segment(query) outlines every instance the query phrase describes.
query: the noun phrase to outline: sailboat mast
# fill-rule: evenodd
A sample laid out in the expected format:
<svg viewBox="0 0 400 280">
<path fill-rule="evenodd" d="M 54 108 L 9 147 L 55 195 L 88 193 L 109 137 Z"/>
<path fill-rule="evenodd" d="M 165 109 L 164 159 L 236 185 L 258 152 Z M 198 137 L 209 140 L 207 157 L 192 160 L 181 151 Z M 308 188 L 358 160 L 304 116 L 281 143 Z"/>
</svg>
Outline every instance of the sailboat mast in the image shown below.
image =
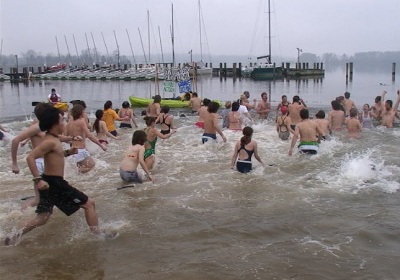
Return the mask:
<svg viewBox="0 0 400 280">
<path fill-rule="evenodd" d="M 97 49 L 94 38 L 92 33 L 91 31 L 91 35 L 92 41 L 94 46 L 95 56 L 96 61 L 94 62 L 98 63 L 99 61 Z"/>
<path fill-rule="evenodd" d="M 59 60 L 59 63 L 61 63 L 61 58 L 59 48 L 57 37 L 56 35 L 55 37 L 57 48 Z"/>
<path fill-rule="evenodd" d="M 201 57 L 200 61 L 204 60 L 202 58 L 202 36 L 201 19 L 201 7 L 200 0 L 198 0 L 198 15 L 199 27 L 199 31 L 200 47 L 200 59 Z"/>
<path fill-rule="evenodd" d="M 1 39 L 0 48 L 0 66 L 1 64 L 2 57 L 3 43 L 3 39 Z"/>
<path fill-rule="evenodd" d="M 150 55 L 150 21 L 149 10 L 147 10 L 147 15 L 148 31 L 148 60 L 149 64 L 151 64 Z"/>
<path fill-rule="evenodd" d="M 161 53 L 162 59 L 162 63 L 164 63 L 164 58 L 163 53 L 162 42 L 161 38 L 160 27 L 158 26 L 159 39 L 160 43 Z"/>
<path fill-rule="evenodd" d="M 69 62 L 71 66 L 71 56 L 68 44 L 66 36 L 64 34 L 64 37 L 67 49 L 69 58 Z"/>
<path fill-rule="evenodd" d="M 89 59 L 92 60 L 90 49 L 87 37 L 87 36 L 86 32 L 85 35 L 87 46 L 88 51 Z"/>
<path fill-rule="evenodd" d="M 269 56 L 268 61 L 269 59 L 269 63 L 270 65 L 272 61 L 271 54 L 271 19 L 270 4 L 270 0 L 268 0 L 268 18 L 269 34 L 268 38 L 269 40 L 269 52 L 268 54 Z"/>
<path fill-rule="evenodd" d="M 143 55 L 145 60 L 145 64 L 147 64 L 147 60 L 144 47 L 142 38 L 141 33 L 139 27 L 138 30 L 140 39 L 143 52 Z"/>
<path fill-rule="evenodd" d="M 128 29 L 126 29 L 126 31 L 128 39 L 129 42 L 132 55 L 134 64 L 136 64 L 136 60 L 134 54 L 132 45 L 130 37 L 128 31 Z"/>
<path fill-rule="evenodd" d="M 175 64 L 175 59 L 174 42 L 174 15 L 173 4 L 171 4 L 172 12 L 172 25 L 171 30 L 172 28 L 171 32 L 172 48 L 172 63 L 173 63 L 172 65 L 174 68 Z"/>
<path fill-rule="evenodd" d="M 103 41 L 103 43 L 104 43 L 108 58 L 110 58 L 110 57 L 107 45 L 106 44 L 103 33 L 102 31 L 101 33 Z"/>
<path fill-rule="evenodd" d="M 114 35 L 116 43 L 117 49 L 117 61 L 118 69 L 120 69 L 120 56 L 119 45 L 117 39 L 115 30 L 113 30 Z"/>
<path fill-rule="evenodd" d="M 80 57 L 78 51 L 75 38 L 74 33 L 73 35 L 73 39 L 76 52 L 77 57 L 80 63 L 81 63 Z"/>
</svg>

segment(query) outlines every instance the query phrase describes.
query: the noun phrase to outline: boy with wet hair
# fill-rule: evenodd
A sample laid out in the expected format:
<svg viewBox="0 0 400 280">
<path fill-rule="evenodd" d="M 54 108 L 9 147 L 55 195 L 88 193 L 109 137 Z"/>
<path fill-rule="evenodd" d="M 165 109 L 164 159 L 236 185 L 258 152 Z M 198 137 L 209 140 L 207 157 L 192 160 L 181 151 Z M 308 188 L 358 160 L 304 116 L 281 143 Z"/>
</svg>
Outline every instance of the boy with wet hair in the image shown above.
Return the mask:
<svg viewBox="0 0 400 280">
<path fill-rule="evenodd" d="M 32 230 L 47 223 L 53 211 L 53 207 L 55 206 L 68 216 L 83 208 L 85 212 L 86 221 L 90 229 L 94 233 L 100 233 L 98 226 L 98 219 L 96 214 L 94 201 L 90 199 L 83 193 L 69 185 L 69 183 L 63 179 L 64 173 L 64 157 L 76 153 L 77 149 L 74 147 L 68 150 L 63 150 L 59 136 L 64 130 L 64 125 L 60 112 L 57 108 L 51 107 L 46 109 L 38 117 L 40 130 L 45 131 L 45 135 L 39 145 L 31 151 L 27 158 L 27 164 L 33 176 L 32 180 L 36 189 L 39 191 L 40 199 L 36 209 L 37 216 L 29 220 L 22 225 L 17 233 L 5 238 L 4 243 L 6 246 L 15 245 L 20 241 L 20 237 Z M 41 175 L 35 163 L 35 159 L 44 157 L 44 173 Z"/>
</svg>

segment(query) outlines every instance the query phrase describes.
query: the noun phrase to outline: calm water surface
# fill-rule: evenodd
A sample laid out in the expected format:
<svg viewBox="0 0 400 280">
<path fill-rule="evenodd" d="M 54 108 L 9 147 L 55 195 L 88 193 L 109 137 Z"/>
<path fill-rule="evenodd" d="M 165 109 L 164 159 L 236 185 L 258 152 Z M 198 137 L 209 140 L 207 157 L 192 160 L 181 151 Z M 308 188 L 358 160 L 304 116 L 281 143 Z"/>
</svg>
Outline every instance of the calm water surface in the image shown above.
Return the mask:
<svg viewBox="0 0 400 280">
<path fill-rule="evenodd" d="M 400 205 L 400 129 L 389 130 L 378 127 L 364 132 L 361 140 L 351 140 L 339 133 L 330 141 L 322 143 L 318 156 L 287 156 L 289 143 L 278 140 L 273 121 L 257 121 L 252 125 L 255 131 L 253 137 L 259 144 L 260 156 L 267 164 L 266 168 L 254 162 L 254 171 L 247 175 L 232 171 L 229 167 L 233 146 L 241 134 L 225 130 L 228 141 L 202 145 L 200 140 L 201 130 L 192 125 L 196 120 L 195 116 L 180 117 L 179 111 L 174 111 L 178 132 L 167 140 L 159 140 L 157 144 L 157 164 L 154 170 L 155 183 L 145 183 L 132 188 L 117 190 L 123 184 L 119 177 L 118 166 L 130 141 L 132 131 L 120 130 L 122 140 L 112 140 L 107 152 L 100 151 L 96 145 L 88 142 L 88 149 L 96 160 L 96 167 L 89 174 L 79 175 L 72 160 L 67 158 L 65 177 L 73 185 L 95 199 L 101 227 L 120 233 L 115 240 L 103 240 L 88 233 L 82 210 L 68 218 L 56 209 L 48 224 L 27 234 L 18 246 L 8 247 L 0 246 L 0 274 L 7 279 L 397 279 L 400 272 L 398 262 L 400 255 L 399 219 Z M 323 81 L 256 82 L 214 78 L 200 80 L 197 91 L 204 97 L 233 100 L 246 89 L 257 99 L 262 91 L 271 91 L 275 105 L 283 93 L 291 97 L 298 93 L 312 108 L 328 108 L 330 100 L 348 90 L 357 104 L 372 103 L 375 96 L 386 90 L 392 99 L 398 86 L 381 74 L 355 74 L 353 82 L 346 87 L 343 73 L 328 73 Z M 91 111 L 101 108 L 107 99 L 112 100 L 117 108 L 130 95 L 147 96 L 154 95 L 154 86 L 147 82 L 79 82 L 51 81 L 14 85 L 0 82 L 1 118 L 14 135 L 29 124 L 32 108 L 30 102 L 44 100 L 52 88 L 56 88 L 65 100 L 84 99 Z M 2 181 L 0 192 L 0 238 L 14 231 L 16 224 L 35 214 L 33 209 L 21 211 L 21 198 L 33 194 L 30 174 L 25 161 L 30 147 L 20 148 L 18 159 L 22 174 L 16 175 L 11 172 L 10 145 L 2 143 L 0 150 L 0 177 Z M 138 119 L 140 126 L 144 126 L 143 120 Z"/>
</svg>

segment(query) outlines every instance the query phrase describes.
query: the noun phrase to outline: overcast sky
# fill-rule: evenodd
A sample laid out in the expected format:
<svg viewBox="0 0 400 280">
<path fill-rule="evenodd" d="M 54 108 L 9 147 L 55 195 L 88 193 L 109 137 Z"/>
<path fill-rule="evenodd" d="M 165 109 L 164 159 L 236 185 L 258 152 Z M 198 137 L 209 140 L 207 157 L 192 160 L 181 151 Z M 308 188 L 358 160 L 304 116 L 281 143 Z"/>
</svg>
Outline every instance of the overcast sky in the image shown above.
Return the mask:
<svg viewBox="0 0 400 280">
<path fill-rule="evenodd" d="M 177 0 L 171 1 L 155 0 L 0 0 L 0 37 L 3 41 L 2 54 L 20 54 L 32 49 L 44 55 L 50 53 L 57 55 L 56 35 L 61 54 L 68 54 L 65 36 L 72 55 L 76 54 L 73 35 L 79 52 L 87 48 L 85 34 L 88 38 L 90 48 L 93 48 L 92 34 L 99 53 L 106 54 L 106 44 L 110 53 L 117 49 L 113 31 L 115 31 L 120 47 L 121 54 L 132 55 L 126 30 L 130 36 L 134 53 L 138 55 L 143 54 L 138 28 L 140 30 L 146 55 L 148 51 L 148 35 L 147 10 L 150 16 L 150 49 L 152 54 L 161 53 L 161 45 L 164 53 L 171 53 L 171 4 L 174 5 L 175 53 L 187 53 L 192 49 L 194 54 L 200 54 L 198 7 L 198 0 Z M 297 47 L 306 52 L 320 55 L 324 53 L 349 54 L 366 51 L 400 51 L 400 0 L 271 0 L 272 44 L 272 56 L 297 57 Z M 202 31 L 202 50 L 204 56 L 225 54 L 230 55 L 257 56 L 267 54 L 267 10 L 262 6 L 269 1 L 253 0 L 201 0 L 202 20 L 204 27 Z M 104 33 L 105 45 L 101 34 Z"/>
</svg>

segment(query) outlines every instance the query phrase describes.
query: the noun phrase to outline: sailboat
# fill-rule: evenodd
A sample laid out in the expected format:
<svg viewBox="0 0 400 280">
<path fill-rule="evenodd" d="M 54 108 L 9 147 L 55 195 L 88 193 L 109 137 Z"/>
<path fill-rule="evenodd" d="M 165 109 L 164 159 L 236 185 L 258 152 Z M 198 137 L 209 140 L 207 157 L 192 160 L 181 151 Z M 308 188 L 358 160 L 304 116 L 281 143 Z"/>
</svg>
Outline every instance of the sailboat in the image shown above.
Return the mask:
<svg viewBox="0 0 400 280">
<path fill-rule="evenodd" d="M 200 55 L 200 61 L 199 61 L 194 64 L 196 68 L 197 69 L 191 68 L 189 72 L 191 76 L 195 75 L 195 72 L 198 75 L 211 75 L 212 73 L 212 69 L 211 67 L 207 67 L 202 60 L 203 60 L 202 43 L 202 31 L 201 24 L 202 26 L 201 15 L 201 7 L 200 0 L 198 0 L 198 15 L 199 27 Z"/>
<path fill-rule="evenodd" d="M 250 74 L 250 77 L 254 80 L 268 80 L 280 78 L 283 76 L 282 71 L 282 67 L 276 67 L 275 64 L 271 63 L 272 60 L 271 55 L 271 21 L 270 4 L 270 0 L 268 0 L 268 32 L 269 46 L 268 55 L 265 55 L 257 57 L 257 66 L 255 67 L 254 68 Z"/>
</svg>

